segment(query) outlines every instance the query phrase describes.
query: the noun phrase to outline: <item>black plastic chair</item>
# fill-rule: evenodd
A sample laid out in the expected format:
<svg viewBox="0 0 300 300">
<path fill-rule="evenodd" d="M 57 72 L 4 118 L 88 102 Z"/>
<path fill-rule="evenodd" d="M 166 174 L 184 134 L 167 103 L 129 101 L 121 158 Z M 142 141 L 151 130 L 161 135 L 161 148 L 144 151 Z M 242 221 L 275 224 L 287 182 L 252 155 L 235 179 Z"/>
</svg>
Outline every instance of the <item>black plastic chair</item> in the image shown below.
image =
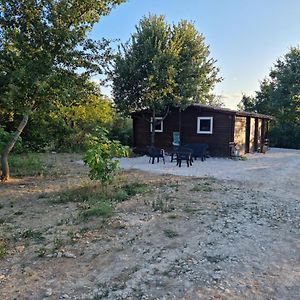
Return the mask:
<svg viewBox="0 0 300 300">
<path fill-rule="evenodd" d="M 203 143 L 190 143 L 192 144 L 187 144 L 183 146 L 189 148 L 193 150 L 193 158 L 196 160 L 198 156 L 199 157 L 201 158 L 201 162 L 202 161 L 206 160 L 206 156 L 208 151 L 208 144 Z"/>
<path fill-rule="evenodd" d="M 152 164 L 154 164 L 155 157 L 156 159 L 157 157 L 157 162 L 159 162 L 159 158 L 163 158 L 162 159 L 165 165 L 164 152 L 164 150 L 163 149 L 159 149 L 153 146 L 149 146 L 148 148 L 149 162 L 149 164 L 152 158 Z"/>
<path fill-rule="evenodd" d="M 189 148 L 185 147 L 179 147 L 179 148 L 176 154 L 177 160 L 177 164 L 180 168 L 181 166 L 182 160 L 185 160 L 187 164 L 188 168 L 190 166 L 192 166 L 193 159 L 192 158 L 193 154 L 193 150 Z"/>
</svg>

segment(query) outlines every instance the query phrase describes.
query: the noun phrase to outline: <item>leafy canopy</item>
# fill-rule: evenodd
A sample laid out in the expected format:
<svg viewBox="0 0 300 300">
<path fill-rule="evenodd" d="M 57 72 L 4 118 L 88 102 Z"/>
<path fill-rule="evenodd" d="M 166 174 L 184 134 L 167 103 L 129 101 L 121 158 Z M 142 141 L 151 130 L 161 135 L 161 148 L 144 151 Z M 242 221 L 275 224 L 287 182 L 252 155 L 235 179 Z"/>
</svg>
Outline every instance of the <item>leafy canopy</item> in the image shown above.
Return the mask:
<svg viewBox="0 0 300 300">
<path fill-rule="evenodd" d="M 65 104 L 75 102 L 78 97 L 82 98 L 90 86 L 87 81 L 92 73 L 102 73 L 104 69 L 104 63 L 109 56 L 108 41 L 104 40 L 96 42 L 86 37 L 94 24 L 99 21 L 100 17 L 109 13 L 114 6 L 125 1 L 123 0 L 104 0 L 100 1 L 82 0 L 0 0 L 0 107 L 15 114 L 23 114 L 33 110 L 44 109 L 55 100 Z"/>
<path fill-rule="evenodd" d="M 240 108 L 247 110 L 271 115 L 275 117 L 275 119 L 272 123 L 271 132 L 271 138 L 276 146 L 296 148 L 300 148 L 300 47 L 292 47 L 284 57 L 277 60 L 269 74 L 269 78 L 264 79 L 261 84 L 259 89 L 254 97 L 250 97 L 244 96 L 240 104 Z"/>
<path fill-rule="evenodd" d="M 203 35 L 198 33 L 193 24 L 186 21 L 179 22 L 179 24 L 171 26 L 166 23 L 163 16 L 150 15 L 149 17 L 144 17 L 136 27 L 136 31 L 132 36 L 129 42 L 120 46 L 120 50 L 115 60 L 114 70 L 112 73 L 114 100 L 118 109 L 123 112 L 128 113 L 137 110 L 146 108 L 159 113 L 166 110 L 170 105 L 185 107 L 190 103 L 201 102 L 207 102 L 211 97 L 210 93 L 215 84 L 222 79 L 217 77 L 218 70 L 214 65 L 215 61 L 209 58 L 209 49 L 204 43 L 204 39 Z"/>
</svg>

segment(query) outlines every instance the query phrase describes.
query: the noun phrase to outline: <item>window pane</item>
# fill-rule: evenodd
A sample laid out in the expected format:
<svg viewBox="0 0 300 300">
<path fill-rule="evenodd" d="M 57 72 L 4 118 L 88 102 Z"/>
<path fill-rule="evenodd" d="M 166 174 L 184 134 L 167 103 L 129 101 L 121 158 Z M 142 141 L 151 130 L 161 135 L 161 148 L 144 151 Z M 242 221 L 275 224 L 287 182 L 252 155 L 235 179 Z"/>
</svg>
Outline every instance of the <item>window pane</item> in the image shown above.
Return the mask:
<svg viewBox="0 0 300 300">
<path fill-rule="evenodd" d="M 162 127 L 162 123 L 161 120 L 156 120 L 157 124 L 156 122 L 155 130 L 158 131 L 156 130 L 161 131 Z"/>
<path fill-rule="evenodd" d="M 211 121 L 209 120 L 200 120 L 200 131 L 210 131 L 211 129 Z"/>
</svg>

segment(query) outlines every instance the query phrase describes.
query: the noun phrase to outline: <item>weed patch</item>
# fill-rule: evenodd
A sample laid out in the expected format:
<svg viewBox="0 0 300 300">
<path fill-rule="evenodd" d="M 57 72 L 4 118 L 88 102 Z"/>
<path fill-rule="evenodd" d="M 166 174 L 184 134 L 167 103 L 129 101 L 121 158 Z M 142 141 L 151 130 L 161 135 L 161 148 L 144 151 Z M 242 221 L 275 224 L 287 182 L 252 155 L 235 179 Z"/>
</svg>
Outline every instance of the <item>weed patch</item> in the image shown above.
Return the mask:
<svg viewBox="0 0 300 300">
<path fill-rule="evenodd" d="M 28 239 L 33 239 L 37 242 L 39 243 L 44 241 L 45 239 L 45 238 L 40 231 L 35 231 L 31 229 L 28 229 L 24 231 L 21 234 L 21 238 Z"/>
<path fill-rule="evenodd" d="M 150 189 L 148 185 L 144 183 L 140 183 L 134 182 L 135 183 L 130 183 L 119 188 L 112 197 L 112 200 L 117 202 L 121 202 L 125 201 L 138 194 L 144 194 L 150 191 Z"/>
<path fill-rule="evenodd" d="M 178 234 L 175 230 L 171 229 L 165 229 L 164 232 L 165 236 L 169 238 L 174 238 L 178 236 Z"/>
<path fill-rule="evenodd" d="M 85 221 L 91 218 L 96 217 L 108 218 L 112 216 L 114 211 L 114 210 L 111 204 L 107 202 L 103 202 L 96 204 L 96 205 L 84 210 L 81 212 L 80 212 L 79 216 L 81 220 Z"/>
<path fill-rule="evenodd" d="M 243 155 L 241 156 L 240 156 L 239 160 L 244 161 L 248 160 L 247 156 Z"/>
<path fill-rule="evenodd" d="M 174 205 L 169 201 L 171 200 L 167 198 L 163 198 L 162 196 L 157 197 L 159 198 L 153 200 L 151 204 L 153 211 L 160 211 L 164 213 L 166 213 L 174 210 Z"/>
<path fill-rule="evenodd" d="M 63 204 L 71 202 L 83 202 L 94 203 L 107 200 L 108 198 L 106 194 L 101 187 L 94 185 L 88 185 L 77 188 L 69 189 L 60 194 L 56 197 L 53 198 L 51 202 L 54 204 Z"/>
<path fill-rule="evenodd" d="M 150 191 L 150 189 L 148 185 L 144 183 L 140 183 L 136 182 L 135 183 L 131 183 L 126 185 L 121 188 L 126 191 L 127 194 L 131 197 L 136 195 L 137 194 L 143 194 Z"/>
<path fill-rule="evenodd" d="M 15 155 L 10 155 L 9 160 L 10 167 L 12 175 L 13 176 L 19 177 L 28 176 L 38 176 L 43 175 L 46 169 L 44 164 L 43 164 L 39 154 L 35 153 L 29 153 L 20 155 L 13 154 Z"/>
<path fill-rule="evenodd" d="M 212 186 L 212 182 L 208 181 L 203 181 L 205 182 L 202 182 L 198 184 L 193 186 L 190 191 L 195 192 L 212 192 L 213 190 Z"/>
<path fill-rule="evenodd" d="M 4 258 L 6 254 L 7 250 L 7 241 L 4 239 L 6 238 L 0 237 L 0 259 Z"/>
</svg>

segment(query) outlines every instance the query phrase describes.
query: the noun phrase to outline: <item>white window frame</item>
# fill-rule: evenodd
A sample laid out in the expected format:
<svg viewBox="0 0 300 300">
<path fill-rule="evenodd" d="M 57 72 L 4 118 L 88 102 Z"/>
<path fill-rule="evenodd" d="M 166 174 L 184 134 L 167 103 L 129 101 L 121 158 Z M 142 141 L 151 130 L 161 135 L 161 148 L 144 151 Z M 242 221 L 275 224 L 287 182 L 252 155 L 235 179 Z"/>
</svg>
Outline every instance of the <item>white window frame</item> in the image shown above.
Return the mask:
<svg viewBox="0 0 300 300">
<path fill-rule="evenodd" d="M 159 129 L 155 129 L 155 132 L 163 132 L 163 118 L 161 117 L 157 117 L 154 119 L 162 121 L 160 122 L 161 128 Z M 150 131 L 151 133 L 153 130 L 153 119 L 151 116 Z"/>
<path fill-rule="evenodd" d="M 197 117 L 197 134 L 212 134 L 213 132 L 213 117 Z M 200 130 L 200 126 L 201 120 L 210 120 L 210 131 L 202 131 Z"/>
</svg>

